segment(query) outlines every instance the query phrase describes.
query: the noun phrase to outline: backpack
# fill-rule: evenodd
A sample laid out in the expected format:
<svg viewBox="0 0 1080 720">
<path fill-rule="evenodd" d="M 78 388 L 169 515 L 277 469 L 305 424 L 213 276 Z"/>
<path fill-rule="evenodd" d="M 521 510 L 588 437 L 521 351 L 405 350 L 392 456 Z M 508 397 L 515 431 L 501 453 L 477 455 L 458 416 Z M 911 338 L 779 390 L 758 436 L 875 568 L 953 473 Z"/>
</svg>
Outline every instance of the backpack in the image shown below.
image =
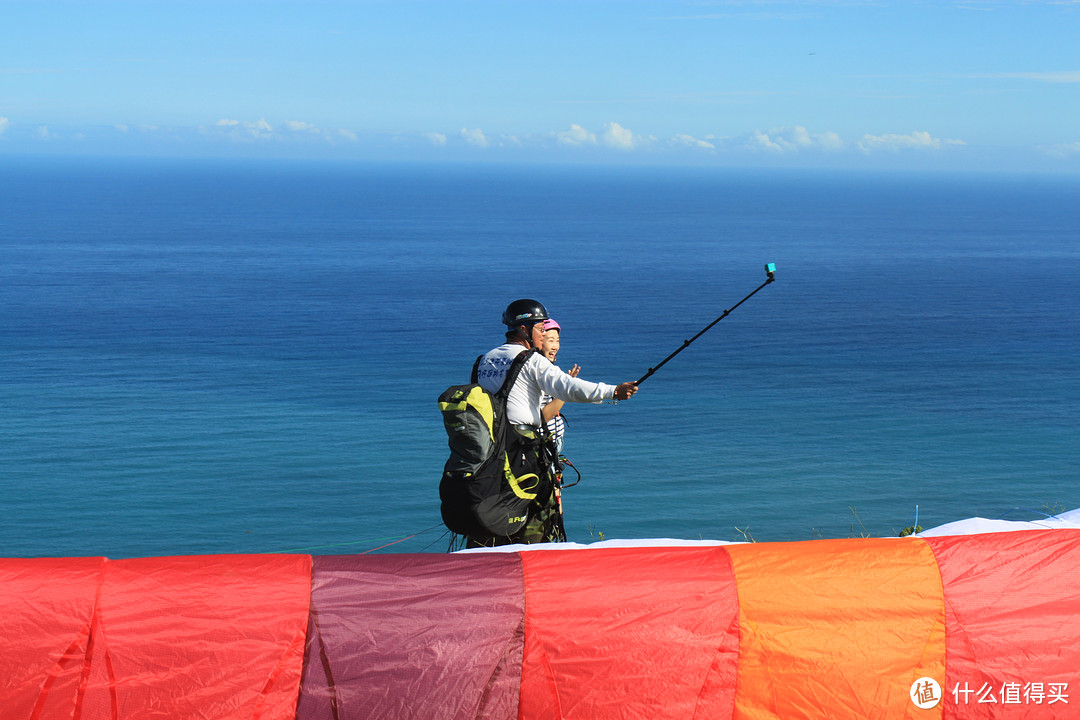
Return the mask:
<svg viewBox="0 0 1080 720">
<path fill-rule="evenodd" d="M 551 490 L 545 473 L 529 472 L 530 468 L 512 459 L 521 455 L 521 443 L 526 442 L 506 420 L 506 400 L 524 365 L 535 350 L 518 353 L 508 370 L 501 388 L 494 395 L 477 384 L 477 371 L 482 355 L 474 364 L 471 384 L 450 387 L 440 395 L 438 402 L 448 436 L 450 456 L 445 465 L 440 485 L 441 512 L 444 523 L 452 532 L 469 537 L 499 536 L 507 538 L 523 528 L 528 518 L 529 506 L 535 501 L 544 501 Z"/>
</svg>

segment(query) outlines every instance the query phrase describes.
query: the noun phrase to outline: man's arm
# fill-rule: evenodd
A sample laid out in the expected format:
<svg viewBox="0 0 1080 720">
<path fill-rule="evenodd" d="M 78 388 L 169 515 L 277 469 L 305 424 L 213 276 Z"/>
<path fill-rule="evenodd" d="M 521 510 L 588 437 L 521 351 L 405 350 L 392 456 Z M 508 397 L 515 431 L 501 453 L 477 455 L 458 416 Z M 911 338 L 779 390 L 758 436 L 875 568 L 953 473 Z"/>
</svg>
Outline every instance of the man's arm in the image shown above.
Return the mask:
<svg viewBox="0 0 1080 720">
<path fill-rule="evenodd" d="M 535 355 L 528 361 L 534 365 L 535 377 L 540 388 L 547 394 L 558 400 L 585 403 L 599 403 L 606 399 L 627 399 L 637 392 L 637 386 L 632 382 L 626 382 L 616 386 L 604 383 L 596 383 L 580 379 L 562 371 L 541 355 Z"/>
</svg>

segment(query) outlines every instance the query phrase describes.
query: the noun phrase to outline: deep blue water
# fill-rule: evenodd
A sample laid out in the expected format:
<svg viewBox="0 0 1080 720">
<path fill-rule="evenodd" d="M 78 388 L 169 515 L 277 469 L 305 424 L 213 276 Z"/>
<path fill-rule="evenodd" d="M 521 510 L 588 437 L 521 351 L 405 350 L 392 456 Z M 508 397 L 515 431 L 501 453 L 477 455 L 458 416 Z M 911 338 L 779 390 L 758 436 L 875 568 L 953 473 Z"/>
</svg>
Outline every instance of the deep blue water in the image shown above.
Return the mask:
<svg viewBox="0 0 1080 720">
<path fill-rule="evenodd" d="M 649 379 L 635 398 L 617 405 L 571 406 L 565 451 L 585 477 L 565 498 L 570 539 L 661 537 L 776 540 L 895 533 L 918 516 L 925 527 L 975 515 L 1019 518 L 1080 506 L 1080 180 L 1073 178 L 823 174 L 610 168 L 464 167 L 5 159 L 0 162 L 0 544 L 3 555 L 145 555 L 312 550 L 316 553 L 381 551 L 444 551 L 436 488 L 447 450 L 435 399 L 446 386 L 466 381 L 473 358 L 501 341 L 500 311 L 516 297 L 540 298 L 564 327 L 561 365 L 579 363 L 585 377 L 613 382 L 635 379 L 764 281 L 763 263 L 776 262 L 778 278 Z"/>
</svg>

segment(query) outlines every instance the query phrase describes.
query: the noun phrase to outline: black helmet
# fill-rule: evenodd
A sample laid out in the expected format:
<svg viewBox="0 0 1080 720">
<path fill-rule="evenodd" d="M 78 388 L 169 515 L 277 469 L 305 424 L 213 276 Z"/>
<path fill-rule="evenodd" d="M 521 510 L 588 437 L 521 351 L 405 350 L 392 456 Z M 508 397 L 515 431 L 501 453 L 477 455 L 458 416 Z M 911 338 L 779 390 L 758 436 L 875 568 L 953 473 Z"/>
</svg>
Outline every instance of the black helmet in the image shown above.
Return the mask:
<svg viewBox="0 0 1080 720">
<path fill-rule="evenodd" d="M 550 318 L 546 309 L 539 301 L 529 299 L 518 299 L 509 304 L 503 314 L 503 323 L 511 328 L 516 328 L 521 325 L 530 325 Z"/>
</svg>

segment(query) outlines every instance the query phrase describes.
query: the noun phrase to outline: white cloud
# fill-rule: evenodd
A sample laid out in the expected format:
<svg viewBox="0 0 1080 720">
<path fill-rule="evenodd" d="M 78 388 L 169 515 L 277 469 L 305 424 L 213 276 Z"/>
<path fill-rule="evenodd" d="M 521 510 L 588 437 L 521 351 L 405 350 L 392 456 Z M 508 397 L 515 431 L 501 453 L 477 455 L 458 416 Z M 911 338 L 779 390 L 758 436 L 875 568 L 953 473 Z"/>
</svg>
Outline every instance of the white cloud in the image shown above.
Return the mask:
<svg viewBox="0 0 1080 720">
<path fill-rule="evenodd" d="M 845 140 L 836 132 L 814 132 L 801 125 L 776 127 L 736 136 L 725 136 L 702 133 L 673 132 L 658 138 L 648 133 L 639 134 L 615 121 L 591 128 L 570 122 L 560 131 L 519 134 L 492 132 L 466 126 L 455 132 L 423 132 L 393 135 L 392 142 L 415 148 L 444 148 L 452 144 L 460 148 L 481 148 L 486 153 L 521 153 L 566 152 L 587 154 L 624 152 L 631 156 L 668 154 L 685 158 L 695 156 L 702 160 L 732 153 L 753 153 L 775 156 L 776 161 L 812 162 L 827 154 L 863 154 L 908 153 L 920 150 L 941 151 L 964 142 L 935 136 L 923 131 L 906 134 L 865 134 Z M 265 145 L 269 151 L 273 148 L 325 146 L 351 152 L 379 145 L 387 136 L 365 135 L 342 129 L 318 127 L 307 121 L 278 119 L 272 125 L 265 117 L 254 120 L 225 117 L 197 128 L 198 132 L 218 143 Z M 135 124 L 115 124 L 111 132 L 133 136 L 154 131 L 164 139 L 183 138 L 183 128 L 156 128 Z M 1037 152 L 1056 157 L 1077 157 L 1080 153 L 1080 143 L 1040 146 Z M 29 126 L 22 129 L 39 139 L 72 140 L 72 131 L 62 130 L 58 136 L 47 126 Z M 0 134 L 17 126 L 0 116 Z M 6 132 L 5 142 L 16 133 Z"/>
<path fill-rule="evenodd" d="M 808 147 L 814 144 L 814 143 L 805 127 L 800 126 L 796 126 L 790 130 L 789 138 L 787 142 L 796 147 Z"/>
<path fill-rule="evenodd" d="M 830 131 L 815 136 L 818 146 L 824 150 L 829 151 L 837 151 L 841 150 L 845 147 L 845 143 L 837 133 Z"/>
<path fill-rule="evenodd" d="M 749 138 L 749 145 L 753 148 L 776 153 L 784 153 L 785 147 L 781 144 L 776 142 L 766 133 L 759 131 L 754 131 Z"/>
<path fill-rule="evenodd" d="M 561 145 L 578 146 L 589 145 L 593 145 L 597 143 L 596 135 L 577 124 L 571 124 L 570 129 L 556 134 L 556 141 Z"/>
<path fill-rule="evenodd" d="M 460 132 L 460 136 L 469 144 L 480 147 L 488 147 L 490 142 L 483 132 L 479 129 L 469 130 L 463 127 Z"/>
<path fill-rule="evenodd" d="M 264 119 L 260 118 L 257 122 L 241 122 L 239 125 L 242 130 L 242 134 L 256 139 L 263 140 L 269 139 L 273 137 L 273 127 Z"/>
<path fill-rule="evenodd" d="M 876 151 L 898 152 L 904 150 L 938 150 L 947 145 L 965 145 L 963 141 L 951 139 L 941 139 L 932 137 L 929 132 L 921 131 L 916 131 L 908 135 L 890 134 L 877 136 L 866 134 L 857 142 L 858 149 L 864 153 L 870 153 Z"/>
<path fill-rule="evenodd" d="M 274 133 L 273 128 L 265 119 L 261 118 L 257 121 L 243 121 L 226 118 L 221 118 L 210 128 L 200 128 L 202 132 L 216 133 L 236 141 L 269 140 L 277 137 Z M 140 126 L 140 130 L 145 129 Z"/>
<path fill-rule="evenodd" d="M 793 154 L 805 151 L 828 152 L 836 152 L 844 149 L 846 144 L 837 132 L 812 133 L 802 126 L 774 128 L 766 131 L 757 130 L 747 136 L 741 144 L 752 150 L 769 152 L 776 154 Z"/>
<path fill-rule="evenodd" d="M 755 131 L 749 136 L 747 143 L 750 148 L 779 154 L 786 153 L 795 153 L 800 151 L 813 149 L 822 150 L 839 150 L 845 145 L 836 132 L 828 132 L 820 134 L 811 134 L 803 125 L 783 128 L 773 128 L 766 132 Z"/>
<path fill-rule="evenodd" d="M 44 126 L 39 126 L 35 132 L 35 134 L 38 139 L 46 141 L 54 138 L 57 136 L 55 134 L 50 132 L 47 125 L 42 125 Z"/>
<path fill-rule="evenodd" d="M 631 131 L 615 122 L 610 122 L 605 124 L 600 136 L 601 142 L 607 146 L 623 150 L 633 150 L 640 142 L 639 138 Z"/>
<path fill-rule="evenodd" d="M 301 121 L 286 121 L 285 125 L 288 130 L 295 132 L 318 132 L 318 128 L 311 124 Z"/>
<path fill-rule="evenodd" d="M 886 152 L 897 153 L 923 150 L 936 151 L 955 146 L 967 145 L 963 140 L 934 137 L 929 132 L 918 131 L 907 134 L 864 134 L 858 139 L 846 142 L 836 131 L 812 132 L 805 127 L 798 125 L 759 130 L 734 138 L 717 138 L 706 136 L 706 141 L 720 149 L 732 151 L 745 151 L 790 157 L 799 156 L 810 159 L 817 155 L 859 152 L 863 154 Z M 687 135 L 677 135 L 669 142 L 673 145 L 694 146 L 695 137 Z"/>
<path fill-rule="evenodd" d="M 714 150 L 716 146 L 712 143 L 705 140 L 701 140 L 687 134 L 677 134 L 671 140 L 672 144 L 706 150 Z"/>
<path fill-rule="evenodd" d="M 1080 155 L 1080 142 L 1053 145 L 1047 146 L 1039 146 L 1038 150 L 1044 154 L 1055 157 L 1070 157 L 1076 155 Z"/>
<path fill-rule="evenodd" d="M 10 124 L 11 124 L 9 119 L 6 117 L 0 116 L 0 133 L 1 135 Z"/>
<path fill-rule="evenodd" d="M 321 128 L 309 122 L 298 120 L 285 120 L 275 127 L 264 118 L 252 121 L 222 118 L 210 126 L 204 126 L 197 128 L 202 134 L 220 139 L 243 143 L 255 141 L 288 144 L 299 144 L 310 145 L 321 141 L 333 146 L 342 142 L 360 142 L 360 137 L 355 133 L 345 129 Z M 145 126 L 135 126 L 139 130 L 145 130 Z"/>
</svg>

